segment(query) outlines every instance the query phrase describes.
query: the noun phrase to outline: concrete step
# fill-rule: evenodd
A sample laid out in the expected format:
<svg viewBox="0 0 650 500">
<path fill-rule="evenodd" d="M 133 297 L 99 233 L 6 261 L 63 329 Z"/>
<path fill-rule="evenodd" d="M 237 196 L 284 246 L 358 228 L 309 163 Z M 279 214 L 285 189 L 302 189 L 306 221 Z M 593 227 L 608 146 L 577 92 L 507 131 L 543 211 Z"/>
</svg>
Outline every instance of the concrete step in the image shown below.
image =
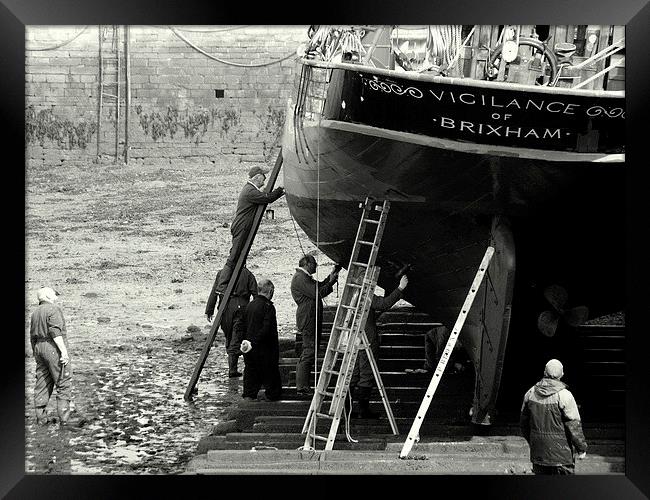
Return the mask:
<svg viewBox="0 0 650 500">
<path fill-rule="evenodd" d="M 366 451 L 344 450 L 317 451 L 281 450 L 211 450 L 204 454 L 195 457 L 188 466 L 187 472 L 194 474 L 233 474 L 243 472 L 257 474 L 265 473 L 274 474 L 296 473 L 301 474 L 325 474 L 329 473 L 344 474 L 478 474 L 531 474 L 531 465 L 527 458 L 521 458 L 517 456 L 480 456 L 464 453 L 420 453 L 402 461 L 397 451 Z M 624 474 L 624 459 L 620 457 L 607 457 L 592 455 L 576 464 L 576 474 Z"/>
<path fill-rule="evenodd" d="M 421 425 L 420 436 L 434 437 L 460 435 L 469 436 L 478 434 L 491 435 L 505 435 L 516 436 L 520 435 L 518 424 L 496 424 L 491 426 L 479 427 L 471 425 L 466 416 L 456 420 L 438 419 L 433 418 L 428 414 L 428 419 Z M 261 416 L 255 418 L 252 430 L 256 432 L 263 432 L 300 433 L 304 422 L 304 416 Z M 391 430 L 386 417 L 379 420 L 363 419 L 352 419 L 351 424 L 355 435 L 372 436 L 379 434 L 390 434 Z M 603 439 L 625 439 L 625 430 L 623 426 L 603 426 L 597 423 L 596 426 L 583 426 L 586 440 Z M 408 433 L 413 423 L 413 417 L 394 417 L 399 430 L 403 434 Z M 321 421 L 318 428 L 320 432 L 329 429 L 327 421 Z"/>
<path fill-rule="evenodd" d="M 470 453 L 477 455 L 496 456 L 506 454 L 528 457 L 529 449 L 528 445 L 522 437 L 514 436 L 449 436 L 445 438 L 423 438 L 413 447 L 412 454 Z M 242 433 L 229 433 L 224 436 L 215 436 L 203 443 L 198 453 L 204 453 L 211 449 L 221 450 L 226 449 L 250 449 L 254 447 L 272 447 L 280 449 L 296 449 L 304 444 L 305 436 L 297 433 L 262 433 L 244 432 Z M 388 434 L 371 437 L 360 437 L 358 444 L 347 442 L 344 433 L 338 433 L 335 445 L 335 449 L 364 450 L 382 450 L 399 454 L 406 439 L 406 434 L 399 436 Z M 625 445 L 623 440 L 597 440 L 589 442 L 589 455 L 612 457 L 623 457 L 625 453 Z"/>
<path fill-rule="evenodd" d="M 243 433 L 230 433 L 224 436 L 207 436 L 201 439 L 196 451 L 197 454 L 205 453 L 209 450 L 250 450 L 254 448 L 270 448 L 294 450 L 304 445 L 305 436 L 298 433 L 261 433 L 245 432 Z M 343 433 L 337 435 L 335 447 L 342 450 L 385 450 L 387 443 L 385 436 L 369 437 L 359 437 L 357 443 L 347 441 Z"/>
</svg>

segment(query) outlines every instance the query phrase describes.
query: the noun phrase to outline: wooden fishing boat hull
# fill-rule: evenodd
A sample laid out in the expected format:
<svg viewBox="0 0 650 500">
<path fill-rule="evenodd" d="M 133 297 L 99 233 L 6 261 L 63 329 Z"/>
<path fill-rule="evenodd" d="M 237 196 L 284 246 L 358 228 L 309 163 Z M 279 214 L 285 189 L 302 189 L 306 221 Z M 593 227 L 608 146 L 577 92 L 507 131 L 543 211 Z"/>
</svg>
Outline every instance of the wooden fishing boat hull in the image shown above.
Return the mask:
<svg viewBox="0 0 650 500">
<path fill-rule="evenodd" d="M 625 175 L 622 144 L 623 102 L 590 94 L 564 95 L 482 87 L 462 87 L 448 79 L 423 81 L 403 80 L 378 70 L 374 74 L 346 67 L 332 70 L 322 87 L 299 83 L 298 100 L 288 113 L 283 141 L 284 183 L 291 214 L 313 242 L 331 259 L 347 266 L 361 213 L 359 204 L 368 196 L 392 201 L 377 263 L 382 269 L 378 285 L 389 291 L 397 285 L 397 271 L 409 264 L 409 282 L 405 299 L 452 329 L 488 245 L 496 249 L 488 280 L 483 282 L 460 338 L 475 366 L 477 376 L 472 418 L 475 423 L 488 423 L 495 408 L 503 373 L 524 382 L 507 384 L 517 396 L 539 375 L 540 365 L 530 361 L 561 349 L 563 325 L 553 340 L 539 334 L 536 323 L 540 313 L 551 308 L 542 293 L 548 285 L 559 285 L 568 291 L 569 305 L 587 305 L 592 317 L 624 308 L 624 248 Z M 469 141 L 468 134 L 478 135 L 479 123 L 498 125 L 485 114 L 468 115 L 469 102 L 491 102 L 498 105 L 519 100 L 510 107 L 525 106 L 529 101 L 548 109 L 537 116 L 528 109 L 510 118 L 519 130 L 519 137 L 493 134 Z M 428 106 L 413 96 L 408 103 L 409 95 L 435 94 Z M 557 116 L 556 108 L 574 112 L 569 128 L 567 116 Z M 443 116 L 456 128 L 439 127 Z M 496 106 L 481 106 L 496 114 Z"/>
</svg>

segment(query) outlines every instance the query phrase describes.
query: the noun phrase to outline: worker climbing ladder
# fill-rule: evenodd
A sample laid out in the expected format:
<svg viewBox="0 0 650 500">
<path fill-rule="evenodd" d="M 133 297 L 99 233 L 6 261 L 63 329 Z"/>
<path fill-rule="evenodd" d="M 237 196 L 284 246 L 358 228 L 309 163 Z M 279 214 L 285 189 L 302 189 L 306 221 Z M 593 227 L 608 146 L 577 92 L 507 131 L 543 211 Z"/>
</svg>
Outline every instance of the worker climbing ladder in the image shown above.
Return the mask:
<svg viewBox="0 0 650 500">
<path fill-rule="evenodd" d="M 494 247 L 488 247 L 473 281 L 469 291 L 439 361 L 407 437 L 400 454 L 400 458 L 406 458 L 413 446 L 419 439 L 419 431 L 442 376 L 466 319 L 484 277 L 487 272 L 490 262 L 494 254 Z"/>
<path fill-rule="evenodd" d="M 316 440 L 325 442 L 325 450 L 331 450 L 333 447 L 357 357 L 360 350 L 365 350 L 394 434 L 398 434 L 396 423 L 377 366 L 364 330 L 380 269 L 374 265 L 391 203 L 387 200 L 380 205 L 368 197 L 365 202 L 348 269 L 347 279 L 337 309 L 319 378 L 302 431 L 306 436 L 304 449 L 315 449 Z M 331 421 L 328 437 L 316 434 L 319 419 Z M 329 410 L 325 413 L 321 411 L 325 398 L 329 398 Z M 336 377 L 334 392 L 330 392 L 330 382 Z M 377 211 L 379 216 L 375 218 Z"/>
<path fill-rule="evenodd" d="M 237 260 L 228 284 L 220 301 L 218 309 L 210 331 L 207 337 L 206 342 L 194 370 L 184 396 L 185 401 L 190 401 L 195 391 L 195 387 L 219 327 L 228 302 L 239 277 L 259 227 L 262 218 L 266 209 L 266 204 L 261 204 L 257 207 L 254 217 L 252 226 Z M 264 192 L 269 192 L 273 189 L 283 162 L 282 150 L 280 150 L 274 167 L 271 173 Z"/>
</svg>

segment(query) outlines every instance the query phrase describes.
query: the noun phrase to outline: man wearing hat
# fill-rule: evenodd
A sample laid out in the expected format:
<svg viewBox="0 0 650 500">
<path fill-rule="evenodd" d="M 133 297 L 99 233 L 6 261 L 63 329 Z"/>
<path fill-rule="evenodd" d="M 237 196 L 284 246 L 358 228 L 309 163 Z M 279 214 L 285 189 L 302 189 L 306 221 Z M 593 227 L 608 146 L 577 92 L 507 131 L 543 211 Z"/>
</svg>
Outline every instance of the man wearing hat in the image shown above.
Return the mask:
<svg viewBox="0 0 650 500">
<path fill-rule="evenodd" d="M 545 366 L 544 377 L 525 394 L 521 410 L 520 423 L 522 433 L 530 447 L 530 459 L 533 465 L 532 469 L 535 474 L 567 475 L 575 473 L 575 454 L 580 460 L 585 458 L 587 449 L 577 405 L 573 396 L 564 383 L 560 381 L 563 374 L 562 362 L 552 358 Z"/>
<path fill-rule="evenodd" d="M 72 372 L 67 345 L 65 320 L 61 308 L 54 303 L 57 299 L 58 292 L 49 287 L 43 287 L 38 290 L 37 297 L 39 304 L 31 316 L 30 325 L 30 339 L 36 365 L 36 381 L 34 389 L 34 398 L 37 423 L 42 424 L 48 423 L 46 408 L 53 391 L 56 386 L 57 411 L 61 426 L 70 426 L 70 406 L 72 386 Z"/>
<path fill-rule="evenodd" d="M 268 170 L 258 166 L 254 166 L 249 170 L 248 179 L 239 196 L 235 216 L 230 228 L 232 236 L 232 245 L 229 256 L 220 276 L 219 282 L 217 286 L 217 293 L 224 293 L 238 258 L 244 246 L 248 234 L 252 228 L 255 211 L 259 205 L 265 205 L 273 202 L 284 194 L 284 188 L 279 187 L 268 193 L 264 192 L 261 188 L 264 184 Z"/>
</svg>

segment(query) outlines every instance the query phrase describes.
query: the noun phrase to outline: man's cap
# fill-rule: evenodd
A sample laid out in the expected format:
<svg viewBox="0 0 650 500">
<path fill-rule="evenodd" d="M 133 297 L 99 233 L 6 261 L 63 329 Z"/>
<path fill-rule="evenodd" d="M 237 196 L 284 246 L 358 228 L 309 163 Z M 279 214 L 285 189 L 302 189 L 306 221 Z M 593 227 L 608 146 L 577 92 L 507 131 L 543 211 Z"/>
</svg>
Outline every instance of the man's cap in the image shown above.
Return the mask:
<svg viewBox="0 0 650 500">
<path fill-rule="evenodd" d="M 563 375 L 563 365 L 559 360 L 555 359 L 551 359 L 551 360 L 547 362 L 544 372 L 545 377 L 550 378 L 557 379 L 559 380 Z"/>
<path fill-rule="evenodd" d="M 252 178 L 256 175 L 260 174 L 265 175 L 268 173 L 268 170 L 263 168 L 259 166 L 254 166 L 249 170 L 248 177 Z"/>
<path fill-rule="evenodd" d="M 59 293 L 53 289 L 49 287 L 41 287 L 37 292 L 37 298 L 39 302 L 45 301 L 52 303 L 56 300 Z"/>
</svg>

